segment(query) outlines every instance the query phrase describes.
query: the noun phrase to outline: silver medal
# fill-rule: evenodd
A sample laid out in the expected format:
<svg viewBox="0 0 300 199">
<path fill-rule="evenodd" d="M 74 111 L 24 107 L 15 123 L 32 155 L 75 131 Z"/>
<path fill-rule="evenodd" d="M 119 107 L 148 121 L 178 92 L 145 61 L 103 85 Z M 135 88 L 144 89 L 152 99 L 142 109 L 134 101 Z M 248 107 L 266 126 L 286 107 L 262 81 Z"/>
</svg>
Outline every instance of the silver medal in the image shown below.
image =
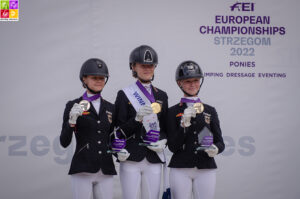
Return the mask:
<svg viewBox="0 0 300 199">
<path fill-rule="evenodd" d="M 79 103 L 81 107 L 84 111 L 88 111 L 90 109 L 90 105 L 89 101 L 85 100 L 80 101 Z"/>
</svg>

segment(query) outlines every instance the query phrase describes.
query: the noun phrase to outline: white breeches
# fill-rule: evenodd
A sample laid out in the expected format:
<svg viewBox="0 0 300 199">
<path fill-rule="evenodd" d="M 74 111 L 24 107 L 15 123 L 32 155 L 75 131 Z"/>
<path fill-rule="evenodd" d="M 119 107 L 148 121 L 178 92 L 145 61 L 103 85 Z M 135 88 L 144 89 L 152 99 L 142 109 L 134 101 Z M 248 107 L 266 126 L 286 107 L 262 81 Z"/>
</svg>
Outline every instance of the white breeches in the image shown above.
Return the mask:
<svg viewBox="0 0 300 199">
<path fill-rule="evenodd" d="M 186 168 L 170 168 L 170 173 L 169 177 L 171 193 L 172 199 L 190 199 L 193 192 L 193 199 L 213 199 L 214 197 L 216 181 L 216 169 L 208 169 Z"/>
<path fill-rule="evenodd" d="M 94 199 L 113 199 L 113 175 L 104 175 L 101 170 L 99 172 L 95 173 L 86 173 L 84 172 L 71 175 L 71 183 L 72 187 L 73 199 L 90 199 L 92 195 Z"/>
<path fill-rule="evenodd" d="M 140 194 L 142 199 L 158 199 L 160 190 L 162 164 L 158 163 L 156 164 L 150 163 L 145 159 L 140 162 L 136 162 L 130 161 L 120 162 L 120 178 L 122 190 L 123 199 L 138 199 Z"/>
</svg>

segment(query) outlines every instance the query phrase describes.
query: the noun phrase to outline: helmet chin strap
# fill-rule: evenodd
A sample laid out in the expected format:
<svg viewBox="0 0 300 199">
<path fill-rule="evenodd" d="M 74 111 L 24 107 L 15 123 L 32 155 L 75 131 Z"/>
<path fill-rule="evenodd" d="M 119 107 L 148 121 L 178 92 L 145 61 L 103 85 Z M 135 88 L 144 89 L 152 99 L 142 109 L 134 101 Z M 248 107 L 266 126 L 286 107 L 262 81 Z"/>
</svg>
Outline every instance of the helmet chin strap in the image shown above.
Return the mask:
<svg viewBox="0 0 300 199">
<path fill-rule="evenodd" d="M 200 84 L 200 86 L 196 94 L 194 95 L 192 95 L 188 93 L 185 91 L 184 90 L 181 85 L 178 84 L 183 93 L 187 95 L 189 97 L 197 96 L 200 91 L 202 85 L 204 81 L 204 78 L 201 78 L 202 80 Z"/>
<path fill-rule="evenodd" d="M 140 78 L 138 78 L 141 83 L 147 83 L 145 84 L 150 83 L 151 83 L 151 80 L 144 80 Z"/>
<path fill-rule="evenodd" d="M 152 80 L 145 80 L 139 77 L 137 72 L 133 69 L 133 65 L 130 65 L 132 72 L 134 77 L 138 78 L 140 82 L 141 81 L 143 83 L 151 83 L 154 79 L 154 73 L 153 75 L 151 79 Z M 156 68 L 156 65 L 155 66 Z"/>
<path fill-rule="evenodd" d="M 182 87 L 183 86 L 179 86 L 183 93 L 189 97 L 197 96 L 200 90 L 200 87 L 199 89 L 195 95 L 192 95 L 188 93 L 185 91 L 184 90 Z"/>
<path fill-rule="evenodd" d="M 99 90 L 101 91 L 96 91 L 88 87 L 88 85 L 83 82 L 82 82 L 85 88 L 87 88 L 87 90 L 93 94 L 101 94 L 101 93 L 103 89 Z M 106 77 L 106 80 L 104 85 L 106 85 L 107 81 L 108 81 L 108 77 Z"/>
<path fill-rule="evenodd" d="M 143 83 L 151 83 L 154 79 L 154 73 L 152 77 L 150 80 L 145 80 L 141 78 L 138 76 L 137 77 L 139 80 L 140 81 Z"/>
<path fill-rule="evenodd" d="M 101 94 L 102 90 L 98 91 L 96 91 L 90 88 L 85 84 L 86 87 L 88 91 L 92 93 L 93 94 Z"/>
</svg>

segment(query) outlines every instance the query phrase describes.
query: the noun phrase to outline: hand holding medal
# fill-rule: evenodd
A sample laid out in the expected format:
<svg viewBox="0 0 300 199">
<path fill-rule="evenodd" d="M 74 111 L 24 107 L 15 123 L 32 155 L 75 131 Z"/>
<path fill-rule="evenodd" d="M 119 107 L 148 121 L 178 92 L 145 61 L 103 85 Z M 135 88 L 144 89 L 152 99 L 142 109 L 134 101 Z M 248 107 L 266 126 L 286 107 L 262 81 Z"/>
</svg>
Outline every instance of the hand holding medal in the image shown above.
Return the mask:
<svg viewBox="0 0 300 199">
<path fill-rule="evenodd" d="M 69 117 L 69 122 L 72 127 L 74 127 L 76 123 L 78 117 L 82 115 L 82 113 L 89 110 L 91 105 L 90 106 L 90 102 L 97 99 L 101 97 L 100 94 L 97 94 L 90 97 L 87 96 L 87 92 L 85 92 L 82 97 L 83 101 L 82 99 L 79 103 L 80 104 L 76 103 L 74 104 L 70 112 Z"/>
<path fill-rule="evenodd" d="M 202 104 L 200 99 L 199 98 L 195 99 L 181 98 L 181 101 L 179 102 L 184 103 L 194 103 L 193 106 L 195 108 L 196 112 L 196 114 L 199 114 L 203 112 L 204 110 L 204 105 Z"/>
<path fill-rule="evenodd" d="M 75 103 L 71 109 L 69 115 L 69 123 L 73 128 L 75 125 L 78 117 L 82 115 L 83 111 L 83 110 L 80 104 L 76 103 Z"/>
<path fill-rule="evenodd" d="M 150 107 L 152 106 L 146 105 L 142 106 L 141 106 L 139 110 L 137 112 L 135 119 L 137 121 L 142 122 L 144 117 L 145 116 L 149 115 L 153 113 L 153 109 Z"/>
<path fill-rule="evenodd" d="M 91 102 L 100 98 L 101 96 L 100 94 L 96 94 L 89 97 L 88 98 L 87 92 L 85 92 L 82 97 L 83 100 L 79 101 L 81 102 L 79 103 L 83 110 L 83 111 L 87 111 L 89 110 L 91 105 L 90 106 L 90 102 Z"/>
</svg>

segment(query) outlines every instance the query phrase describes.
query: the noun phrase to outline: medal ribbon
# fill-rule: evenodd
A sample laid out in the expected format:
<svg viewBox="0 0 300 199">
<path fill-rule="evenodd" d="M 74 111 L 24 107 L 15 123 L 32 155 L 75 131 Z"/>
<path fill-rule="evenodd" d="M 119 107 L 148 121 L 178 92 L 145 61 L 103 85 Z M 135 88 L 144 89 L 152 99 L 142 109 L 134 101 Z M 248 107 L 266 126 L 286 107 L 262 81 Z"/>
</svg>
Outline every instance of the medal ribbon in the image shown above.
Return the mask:
<svg viewBox="0 0 300 199">
<path fill-rule="evenodd" d="M 200 98 L 197 98 L 196 100 L 184 98 L 181 98 L 181 101 L 179 102 L 184 103 L 200 103 L 198 102 L 202 103 L 201 102 Z"/>
<path fill-rule="evenodd" d="M 98 99 L 101 97 L 100 93 L 98 94 L 96 94 L 90 97 L 88 97 L 87 92 L 85 92 L 82 97 L 84 101 L 85 100 L 86 100 L 90 102 Z"/>
<path fill-rule="evenodd" d="M 155 99 L 153 93 L 150 94 L 146 89 L 141 83 L 140 81 L 137 81 L 136 84 L 142 92 L 147 98 L 151 103 L 155 102 Z"/>
</svg>

